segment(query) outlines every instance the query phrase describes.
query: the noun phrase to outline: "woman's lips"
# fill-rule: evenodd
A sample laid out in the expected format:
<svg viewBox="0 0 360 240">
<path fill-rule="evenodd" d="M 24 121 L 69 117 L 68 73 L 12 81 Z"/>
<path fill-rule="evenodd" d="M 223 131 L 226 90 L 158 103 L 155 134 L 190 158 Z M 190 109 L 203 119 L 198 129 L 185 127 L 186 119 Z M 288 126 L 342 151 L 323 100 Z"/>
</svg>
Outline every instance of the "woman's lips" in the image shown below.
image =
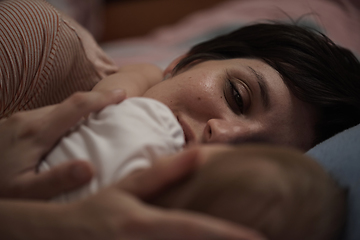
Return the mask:
<svg viewBox="0 0 360 240">
<path fill-rule="evenodd" d="M 189 125 L 181 118 L 178 116 L 177 115 L 177 119 L 183 130 L 185 138 L 185 144 L 188 145 L 195 142 L 195 136 Z"/>
</svg>

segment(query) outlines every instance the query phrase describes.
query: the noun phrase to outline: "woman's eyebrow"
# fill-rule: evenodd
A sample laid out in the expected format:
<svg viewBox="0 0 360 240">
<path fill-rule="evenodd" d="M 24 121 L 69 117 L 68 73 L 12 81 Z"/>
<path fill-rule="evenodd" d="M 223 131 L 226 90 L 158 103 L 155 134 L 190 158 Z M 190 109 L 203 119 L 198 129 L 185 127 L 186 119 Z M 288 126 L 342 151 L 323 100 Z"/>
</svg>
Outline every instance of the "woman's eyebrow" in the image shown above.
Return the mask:
<svg viewBox="0 0 360 240">
<path fill-rule="evenodd" d="M 256 77 L 257 81 L 258 84 L 260 89 L 261 101 L 265 109 L 268 109 L 270 104 L 269 97 L 268 91 L 269 92 L 267 83 L 263 74 L 253 69 L 252 67 L 248 66 L 248 67 L 254 75 Z"/>
</svg>

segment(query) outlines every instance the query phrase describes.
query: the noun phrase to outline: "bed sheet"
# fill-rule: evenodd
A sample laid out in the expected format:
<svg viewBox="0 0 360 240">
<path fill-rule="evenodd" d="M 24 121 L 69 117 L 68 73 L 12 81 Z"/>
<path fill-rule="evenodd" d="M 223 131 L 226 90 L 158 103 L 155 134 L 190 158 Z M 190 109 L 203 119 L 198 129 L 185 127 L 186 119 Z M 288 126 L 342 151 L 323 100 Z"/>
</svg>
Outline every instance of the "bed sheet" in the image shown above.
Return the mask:
<svg viewBox="0 0 360 240">
<path fill-rule="evenodd" d="M 300 1 L 296 0 L 230 0 L 210 9 L 197 12 L 185 18 L 176 24 L 159 28 L 147 36 L 110 42 L 102 44 L 103 49 L 114 59 L 116 64 L 120 66 L 125 64 L 143 62 L 150 62 L 164 68 L 174 59 L 178 56 L 186 52 L 189 48 L 195 44 L 221 34 L 229 32 L 241 26 L 246 24 L 271 20 L 289 21 L 294 20 L 300 20 L 301 24 L 309 26 L 321 31 L 326 34 L 336 43 L 350 49 L 358 56 L 360 56 L 360 1 L 356 0 L 304 0 Z"/>
</svg>

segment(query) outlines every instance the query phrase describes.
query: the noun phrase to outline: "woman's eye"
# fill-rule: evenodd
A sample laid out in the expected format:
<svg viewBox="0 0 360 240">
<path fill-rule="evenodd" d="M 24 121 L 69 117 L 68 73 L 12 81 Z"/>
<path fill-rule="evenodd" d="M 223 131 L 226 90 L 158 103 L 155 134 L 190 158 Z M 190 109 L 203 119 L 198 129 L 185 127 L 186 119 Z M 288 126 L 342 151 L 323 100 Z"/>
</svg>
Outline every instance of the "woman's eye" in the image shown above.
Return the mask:
<svg viewBox="0 0 360 240">
<path fill-rule="evenodd" d="M 240 112 L 243 113 L 244 108 L 244 104 L 243 99 L 240 93 L 239 92 L 232 83 L 231 83 L 233 94 L 233 96 L 238 108 L 239 108 Z"/>
<path fill-rule="evenodd" d="M 228 80 L 227 92 L 225 95 L 226 101 L 227 99 L 228 104 L 234 113 L 238 114 L 243 114 L 244 112 L 244 102 L 242 97 L 238 90 L 235 86 L 231 80 Z"/>
</svg>

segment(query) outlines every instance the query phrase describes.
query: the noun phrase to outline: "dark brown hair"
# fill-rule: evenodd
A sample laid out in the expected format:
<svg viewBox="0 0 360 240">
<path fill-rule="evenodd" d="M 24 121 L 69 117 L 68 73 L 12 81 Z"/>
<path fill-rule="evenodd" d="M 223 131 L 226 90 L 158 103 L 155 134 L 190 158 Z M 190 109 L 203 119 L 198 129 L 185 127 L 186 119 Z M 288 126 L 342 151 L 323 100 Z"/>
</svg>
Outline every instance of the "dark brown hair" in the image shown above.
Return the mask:
<svg viewBox="0 0 360 240">
<path fill-rule="evenodd" d="M 345 129 L 360 123 L 360 64 L 357 58 L 348 50 L 335 44 L 327 37 L 319 32 L 292 24 L 274 23 L 262 23 L 243 27 L 229 34 L 223 35 L 197 45 L 192 48 L 184 59 L 174 68 L 174 73 L 187 66 L 201 61 L 240 58 L 252 58 L 261 59 L 280 73 L 284 82 L 295 96 L 301 100 L 312 105 L 318 113 L 315 129 L 316 139 L 314 144 L 322 141 Z"/>
</svg>

